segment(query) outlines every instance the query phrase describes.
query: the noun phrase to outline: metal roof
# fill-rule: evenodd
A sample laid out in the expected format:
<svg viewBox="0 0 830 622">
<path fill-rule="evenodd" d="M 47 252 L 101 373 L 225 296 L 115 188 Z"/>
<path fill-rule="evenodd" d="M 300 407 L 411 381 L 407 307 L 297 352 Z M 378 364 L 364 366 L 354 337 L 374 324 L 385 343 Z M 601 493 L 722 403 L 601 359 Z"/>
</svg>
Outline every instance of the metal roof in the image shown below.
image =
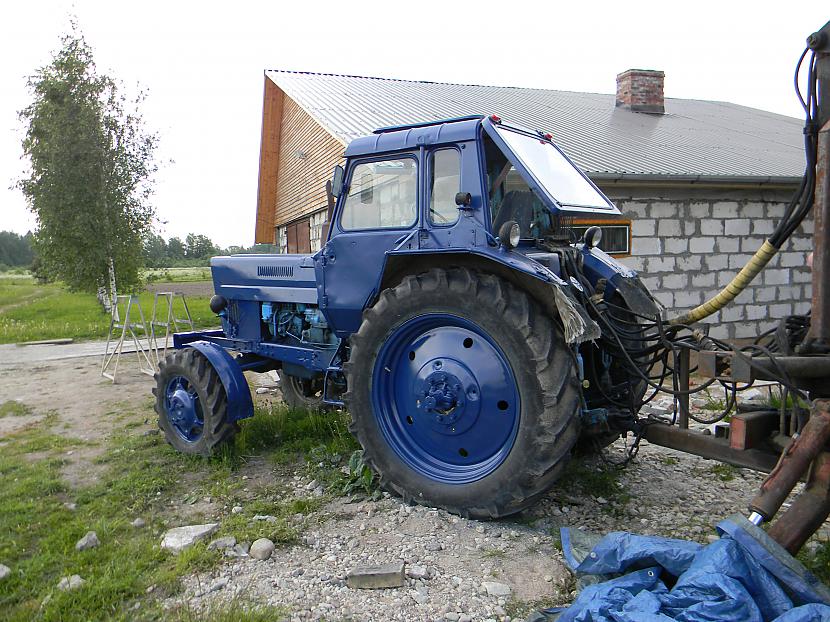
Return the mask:
<svg viewBox="0 0 830 622">
<path fill-rule="evenodd" d="M 615 95 L 526 88 L 468 85 L 353 76 L 268 70 L 264 74 L 344 145 L 379 128 L 477 114 L 495 114 L 520 125 L 549 132 L 576 164 L 595 179 L 661 179 L 667 177 L 693 180 L 766 181 L 791 182 L 802 176 L 804 167 L 802 123 L 799 119 L 725 102 L 666 98 L 664 115 L 638 113 L 615 106 Z"/>
</svg>

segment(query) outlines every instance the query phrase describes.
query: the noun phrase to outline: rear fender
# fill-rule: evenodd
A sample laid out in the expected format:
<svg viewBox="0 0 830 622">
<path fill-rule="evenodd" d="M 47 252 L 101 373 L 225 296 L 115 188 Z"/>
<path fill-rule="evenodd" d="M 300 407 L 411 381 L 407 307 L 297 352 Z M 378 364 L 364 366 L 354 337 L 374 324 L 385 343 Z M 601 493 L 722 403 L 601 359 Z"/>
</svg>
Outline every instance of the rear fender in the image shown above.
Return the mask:
<svg viewBox="0 0 830 622">
<path fill-rule="evenodd" d="M 583 271 L 588 279 L 595 287 L 600 280 L 605 280 L 604 300 L 610 300 L 616 292 L 621 296 L 628 308 L 635 313 L 652 317 L 661 314 L 660 305 L 656 302 L 642 283 L 634 270 L 626 266 L 596 247 L 588 248 L 582 245 Z"/>
<path fill-rule="evenodd" d="M 204 355 L 216 371 L 226 391 L 228 407 L 227 412 L 229 421 L 236 421 L 253 416 L 254 412 L 250 390 L 241 368 L 227 350 L 215 344 L 205 341 L 189 342 L 186 347 L 192 347 Z"/>
</svg>

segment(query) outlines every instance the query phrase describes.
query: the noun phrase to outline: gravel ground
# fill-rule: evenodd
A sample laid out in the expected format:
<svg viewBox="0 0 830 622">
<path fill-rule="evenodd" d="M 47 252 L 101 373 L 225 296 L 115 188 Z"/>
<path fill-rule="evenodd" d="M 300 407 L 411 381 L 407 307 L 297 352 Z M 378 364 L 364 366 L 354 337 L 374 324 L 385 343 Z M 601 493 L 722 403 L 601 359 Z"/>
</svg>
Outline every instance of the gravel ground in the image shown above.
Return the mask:
<svg viewBox="0 0 830 622">
<path fill-rule="evenodd" d="M 276 550 L 270 560 L 234 559 L 212 573 L 187 578 L 182 599 L 196 610 L 220 602 L 285 606 L 292 620 L 501 620 L 522 620 L 532 609 L 571 602 L 575 596 L 574 582 L 559 551 L 559 527 L 566 526 L 602 533 L 618 530 L 683 538 L 706 543 L 716 538 L 713 525 L 734 512 L 743 512 L 765 476 L 643 442 L 635 460 L 619 472 L 606 470 L 597 458 L 584 458 L 572 466 L 564 480 L 541 501 L 517 517 L 491 522 L 468 520 L 432 508 L 402 505 L 399 499 L 386 495 L 380 501 L 349 504 L 342 499 L 331 500 L 320 516 L 294 517 L 308 526 L 300 544 Z M 358 566 L 405 561 L 408 576 L 402 588 L 373 590 L 352 589 L 346 586 L 346 573 Z M 623 440 L 605 450 L 607 459 L 619 460 L 626 454 Z M 307 494 L 309 482 L 296 475 L 289 483 L 299 496 Z"/>
</svg>

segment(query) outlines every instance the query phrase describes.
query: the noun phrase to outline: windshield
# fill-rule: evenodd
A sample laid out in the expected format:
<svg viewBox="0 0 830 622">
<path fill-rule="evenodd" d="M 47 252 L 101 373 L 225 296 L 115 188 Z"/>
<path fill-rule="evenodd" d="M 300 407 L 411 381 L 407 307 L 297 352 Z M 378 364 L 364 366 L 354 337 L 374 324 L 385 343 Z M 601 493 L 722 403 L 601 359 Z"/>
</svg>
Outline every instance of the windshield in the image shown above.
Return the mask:
<svg viewBox="0 0 830 622">
<path fill-rule="evenodd" d="M 486 133 L 484 138 L 489 193 L 493 230 L 497 232 L 502 223 L 513 220 L 519 224 L 522 238 L 538 238 L 559 233 L 563 217 L 572 218 L 579 213 L 586 214 L 601 212 L 608 215 L 619 215 L 619 211 L 563 153 L 544 136 L 492 122 L 486 118 L 483 123 Z"/>
</svg>

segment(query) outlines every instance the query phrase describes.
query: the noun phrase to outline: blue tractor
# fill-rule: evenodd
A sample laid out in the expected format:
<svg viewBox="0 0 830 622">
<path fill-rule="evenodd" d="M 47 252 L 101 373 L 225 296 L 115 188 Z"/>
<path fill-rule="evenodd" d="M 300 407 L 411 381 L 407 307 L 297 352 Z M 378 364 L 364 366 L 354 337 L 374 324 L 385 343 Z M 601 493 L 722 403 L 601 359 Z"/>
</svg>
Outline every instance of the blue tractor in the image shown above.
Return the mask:
<svg viewBox="0 0 830 622">
<path fill-rule="evenodd" d="M 347 408 L 352 429 L 383 486 L 409 500 L 477 518 L 493 518 L 521 511 L 552 486 L 576 444 L 604 445 L 634 426 L 646 387 L 643 352 L 637 349 L 641 317 L 653 320 L 661 312 L 635 273 L 599 249 L 601 230 L 595 226 L 576 239 L 574 217 L 619 215 L 619 211 L 553 142 L 550 134 L 514 126 L 493 115 L 386 128 L 351 143 L 328 185 L 329 209 L 322 250 L 312 255 L 281 254 L 214 257 L 211 262 L 215 293 L 210 307 L 221 318 L 222 330 L 176 334 L 174 352 L 160 363 L 154 391 L 160 424 L 169 442 L 181 452 L 208 455 L 237 432 L 237 421 L 253 415 L 252 398 L 242 371 L 279 370 L 285 402 L 294 407 Z"/>
</svg>

